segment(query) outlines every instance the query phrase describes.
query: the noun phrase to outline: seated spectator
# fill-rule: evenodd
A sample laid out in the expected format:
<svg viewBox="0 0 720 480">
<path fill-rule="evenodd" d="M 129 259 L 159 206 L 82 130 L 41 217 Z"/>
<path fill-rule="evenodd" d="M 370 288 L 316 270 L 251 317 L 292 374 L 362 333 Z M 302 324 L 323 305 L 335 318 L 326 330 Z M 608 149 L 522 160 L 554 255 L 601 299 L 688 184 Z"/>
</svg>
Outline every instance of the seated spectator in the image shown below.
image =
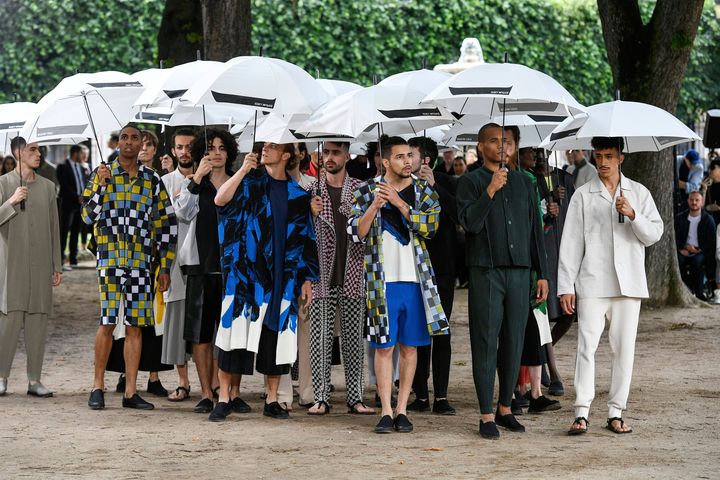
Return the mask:
<svg viewBox="0 0 720 480">
<path fill-rule="evenodd" d="M 716 224 L 720 224 L 720 160 L 715 159 L 710 162 L 710 164 L 707 177 L 702 181 L 700 190 L 705 196 L 705 210 L 713 216 Z"/>
<path fill-rule="evenodd" d="M 702 194 L 696 190 L 689 193 L 688 202 L 689 209 L 679 214 L 675 220 L 675 231 L 679 265 L 683 282 L 689 287 L 698 299 L 707 300 L 704 291 L 705 277 L 709 281 L 714 281 L 715 275 L 716 229 L 715 223 L 711 215 L 704 211 L 703 206 L 704 200 Z"/>
<path fill-rule="evenodd" d="M 702 181 L 704 170 L 703 164 L 699 154 L 696 150 L 692 149 L 686 153 L 683 161 L 689 171 L 687 177 L 687 181 L 679 180 L 678 183 L 678 188 L 687 195 L 692 192 L 699 190 Z"/>
</svg>

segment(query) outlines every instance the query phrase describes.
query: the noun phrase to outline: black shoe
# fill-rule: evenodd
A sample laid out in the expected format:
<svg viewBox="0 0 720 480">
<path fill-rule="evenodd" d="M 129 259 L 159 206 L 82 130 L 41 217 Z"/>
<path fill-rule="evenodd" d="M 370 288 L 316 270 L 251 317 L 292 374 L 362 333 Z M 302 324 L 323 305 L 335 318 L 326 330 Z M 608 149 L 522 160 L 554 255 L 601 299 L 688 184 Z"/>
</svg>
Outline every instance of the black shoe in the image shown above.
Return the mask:
<svg viewBox="0 0 720 480">
<path fill-rule="evenodd" d="M 125 392 L 126 384 L 126 379 L 124 374 L 120 374 L 117 385 L 116 386 L 116 393 L 123 393 Z"/>
<path fill-rule="evenodd" d="M 563 396 L 565 392 L 564 391 L 564 387 L 563 383 L 559 380 L 556 380 L 551 382 L 549 387 L 548 388 L 548 392 L 550 395 L 557 396 Z"/>
<path fill-rule="evenodd" d="M 514 415 L 519 416 L 523 415 L 523 410 L 519 401 L 515 398 L 514 397 L 511 401 L 511 413 Z"/>
<path fill-rule="evenodd" d="M 167 397 L 168 392 L 163 386 L 159 379 L 156 381 L 152 381 L 148 380 L 147 392 L 156 396 Z"/>
<path fill-rule="evenodd" d="M 430 410 L 429 399 L 423 400 L 416 398 L 413 402 L 407 405 L 407 410 L 417 412 L 425 412 Z"/>
<path fill-rule="evenodd" d="M 500 415 L 499 412 L 496 412 L 495 417 L 495 423 L 499 426 L 503 427 L 513 432 L 525 432 L 525 427 L 516 420 L 513 414 Z"/>
<path fill-rule="evenodd" d="M 516 403 L 516 405 L 520 408 L 527 408 L 529 405 L 530 392 L 526 392 L 526 394 L 522 394 L 517 390 L 515 390 L 514 395 L 514 399 Z"/>
<path fill-rule="evenodd" d="M 481 419 L 479 429 L 479 434 L 484 438 L 494 440 L 498 440 L 500 436 L 499 432 L 495 423 L 496 422 L 483 422 Z"/>
<path fill-rule="evenodd" d="M 223 421 L 233 412 L 233 408 L 226 402 L 218 402 L 212 411 L 209 416 L 209 420 L 215 422 L 219 422 Z"/>
<path fill-rule="evenodd" d="M 240 397 L 236 397 L 230 401 L 230 405 L 233 412 L 238 413 L 247 413 L 251 412 L 251 407 L 244 401 Z"/>
<path fill-rule="evenodd" d="M 542 386 L 546 387 L 546 388 L 550 386 L 551 382 L 550 377 L 547 371 L 546 365 L 544 364 L 542 365 L 541 376 L 541 382 Z"/>
<path fill-rule="evenodd" d="M 207 398 L 203 398 L 200 402 L 199 401 L 193 409 L 194 413 L 209 413 L 213 411 L 213 401 Z"/>
<path fill-rule="evenodd" d="M 92 390 L 89 396 L 88 405 L 91 409 L 96 410 L 105 409 L 104 393 L 102 389 L 98 388 Z"/>
<path fill-rule="evenodd" d="M 450 405 L 447 399 L 443 399 L 441 400 L 434 400 L 432 409 L 433 413 L 441 415 L 456 415 L 456 409 Z"/>
<path fill-rule="evenodd" d="M 558 400 L 552 400 L 542 394 L 541 396 L 536 399 L 530 399 L 530 405 L 528 409 L 528 413 L 541 413 L 543 412 L 559 410 L 561 406 Z"/>
<path fill-rule="evenodd" d="M 394 428 L 396 432 L 403 433 L 408 433 L 413 431 L 413 424 L 409 420 L 407 416 L 403 414 L 396 415 L 394 422 Z"/>
<path fill-rule="evenodd" d="M 394 421 L 390 415 L 384 415 L 380 420 L 374 429 L 374 433 L 391 433 L 395 430 L 394 425 Z"/>
<path fill-rule="evenodd" d="M 287 410 L 283 409 L 277 401 L 276 401 L 269 404 L 265 403 L 263 411 L 263 415 L 269 417 L 280 419 L 289 419 L 289 414 Z"/>
<path fill-rule="evenodd" d="M 123 408 L 129 408 L 145 410 L 150 410 L 154 409 L 154 405 L 144 400 L 136 393 L 130 398 L 123 397 L 122 404 Z"/>
</svg>

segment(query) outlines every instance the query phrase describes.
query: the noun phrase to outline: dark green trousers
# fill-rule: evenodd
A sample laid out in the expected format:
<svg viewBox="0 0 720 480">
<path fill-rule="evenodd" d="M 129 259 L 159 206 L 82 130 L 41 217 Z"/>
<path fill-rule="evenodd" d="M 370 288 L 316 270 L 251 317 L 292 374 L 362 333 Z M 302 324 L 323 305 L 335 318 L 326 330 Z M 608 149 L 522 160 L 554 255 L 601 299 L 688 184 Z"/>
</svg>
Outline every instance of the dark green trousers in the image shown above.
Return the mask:
<svg viewBox="0 0 720 480">
<path fill-rule="evenodd" d="M 525 329 L 529 311 L 530 279 L 530 270 L 526 268 L 505 267 L 489 268 L 471 266 L 469 270 L 469 326 L 475 387 L 482 415 L 493 413 L 493 397 L 496 368 L 499 379 L 499 403 L 506 406 L 510 405 L 519 370 L 523 346 Z"/>
</svg>

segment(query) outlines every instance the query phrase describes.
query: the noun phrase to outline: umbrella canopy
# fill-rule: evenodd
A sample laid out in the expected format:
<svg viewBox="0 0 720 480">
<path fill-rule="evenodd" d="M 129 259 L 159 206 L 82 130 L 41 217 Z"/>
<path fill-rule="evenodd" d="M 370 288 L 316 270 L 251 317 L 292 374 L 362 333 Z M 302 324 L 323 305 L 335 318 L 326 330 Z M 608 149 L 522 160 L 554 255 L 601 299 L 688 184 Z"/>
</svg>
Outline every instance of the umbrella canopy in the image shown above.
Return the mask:
<svg viewBox="0 0 720 480">
<path fill-rule="evenodd" d="M 300 67 L 279 59 L 249 56 L 231 59 L 216 70 L 209 72 L 192 85 L 180 100 L 188 105 L 201 105 L 224 104 L 243 106 L 262 111 L 275 112 L 283 115 L 310 114 L 327 100 L 328 94 L 317 81 Z"/>
<path fill-rule="evenodd" d="M 210 74 L 223 66 L 223 62 L 197 60 L 167 69 L 156 70 L 150 78 L 140 77 L 146 80 L 143 84 L 145 89 L 134 103 L 134 107 L 142 106 L 146 107 L 170 105 L 174 100 L 178 100 L 194 83 L 206 75 Z"/>
<path fill-rule="evenodd" d="M 517 148 L 537 147 L 545 138 L 565 117 L 542 115 L 512 115 L 505 118 L 505 126 L 517 126 L 520 131 L 520 143 Z M 464 115 L 446 133 L 442 142 L 447 145 L 477 145 L 478 130 L 487 123 L 501 123 L 502 117 L 489 117 L 482 115 Z"/>
<path fill-rule="evenodd" d="M 150 107 L 135 114 L 132 121 L 173 126 L 179 126 L 226 125 L 231 126 L 247 123 L 253 115 L 254 110 L 246 108 L 239 108 L 222 104 L 206 106 L 204 113 L 202 106 L 193 107 L 180 105 L 176 102 L 171 106 Z"/>
<path fill-rule="evenodd" d="M 354 83 L 345 81 L 328 79 L 318 79 L 316 80 L 325 91 L 328 95 L 330 99 L 341 95 L 350 91 L 357 90 L 363 88 L 362 86 Z"/>
<path fill-rule="evenodd" d="M 341 135 L 358 138 L 365 134 L 377 137 L 378 125 L 384 134 L 396 135 L 421 132 L 426 129 L 445 124 L 452 123 L 455 119 L 449 112 L 438 106 L 421 104 L 424 93 L 411 87 L 387 86 L 378 84 L 374 86 L 352 91 L 331 100 L 316 111 L 297 129 L 300 133 L 308 135 Z"/>
<path fill-rule="evenodd" d="M 628 153 L 646 151 L 659 151 L 665 148 L 692 140 L 700 140 L 699 136 L 671 114 L 664 110 L 648 104 L 618 100 L 587 107 L 587 113 L 574 118 L 568 118 L 554 129 L 540 146 L 552 150 L 591 149 L 591 138 L 596 137 L 623 137 L 625 145 L 624 151 Z"/>
<path fill-rule="evenodd" d="M 97 134 L 108 133 L 121 129 L 133 117 L 132 104 L 143 91 L 142 84 L 128 75 L 120 72 L 109 71 L 89 74 L 77 74 L 64 79 L 38 103 L 38 112 L 27 121 L 21 133 L 28 141 L 41 141 L 45 139 L 63 137 L 97 137 Z"/>
<path fill-rule="evenodd" d="M 26 122 L 37 110 L 37 104 L 30 102 L 14 102 L 0 105 L 0 132 L 18 132 L 22 129 Z"/>
<path fill-rule="evenodd" d="M 302 122 L 308 117 L 295 119 L 274 113 L 270 113 L 257 119 L 257 125 L 254 124 L 254 120 L 250 119 L 245 125 L 238 124 L 229 131 L 233 134 L 237 136 L 238 142 L 244 145 L 252 144 L 253 140 L 253 133 L 256 141 L 269 142 L 281 144 L 298 142 L 305 143 L 311 142 L 315 143 L 324 141 L 351 142 L 356 140 L 351 137 L 334 135 L 325 135 L 309 136 L 303 135 L 297 132 L 297 124 Z"/>
<path fill-rule="evenodd" d="M 451 78 L 451 74 L 443 72 L 422 69 L 413 71 L 403 72 L 388 77 L 381 81 L 378 85 L 390 87 L 412 88 L 413 90 L 422 91 L 427 95 L 441 84 Z"/>
<path fill-rule="evenodd" d="M 424 98 L 424 102 L 430 102 L 447 108 L 453 112 L 485 115 L 493 117 L 498 115 L 535 114 L 558 115 L 566 116 L 581 113 L 584 109 L 565 88 L 550 76 L 522 65 L 509 63 L 500 64 L 481 64 L 454 75 L 438 86 Z"/>
</svg>

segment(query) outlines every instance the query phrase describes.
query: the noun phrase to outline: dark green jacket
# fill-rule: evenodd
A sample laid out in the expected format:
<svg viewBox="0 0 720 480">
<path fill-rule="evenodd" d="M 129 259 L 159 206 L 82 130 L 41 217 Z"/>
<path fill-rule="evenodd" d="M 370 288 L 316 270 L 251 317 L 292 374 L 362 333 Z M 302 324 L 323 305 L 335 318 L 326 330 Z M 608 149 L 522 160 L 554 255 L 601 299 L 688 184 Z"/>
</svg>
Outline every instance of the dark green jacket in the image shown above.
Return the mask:
<svg viewBox="0 0 720 480">
<path fill-rule="evenodd" d="M 466 233 L 467 265 L 490 268 L 505 266 L 525 267 L 534 269 L 540 279 L 548 279 L 548 271 L 542 226 L 538 214 L 535 189 L 527 176 L 515 171 L 508 171 L 508 183 L 491 200 L 486 190 L 492 179 L 492 172 L 483 166 L 462 176 L 459 181 L 456 195 L 459 221 Z"/>
</svg>

